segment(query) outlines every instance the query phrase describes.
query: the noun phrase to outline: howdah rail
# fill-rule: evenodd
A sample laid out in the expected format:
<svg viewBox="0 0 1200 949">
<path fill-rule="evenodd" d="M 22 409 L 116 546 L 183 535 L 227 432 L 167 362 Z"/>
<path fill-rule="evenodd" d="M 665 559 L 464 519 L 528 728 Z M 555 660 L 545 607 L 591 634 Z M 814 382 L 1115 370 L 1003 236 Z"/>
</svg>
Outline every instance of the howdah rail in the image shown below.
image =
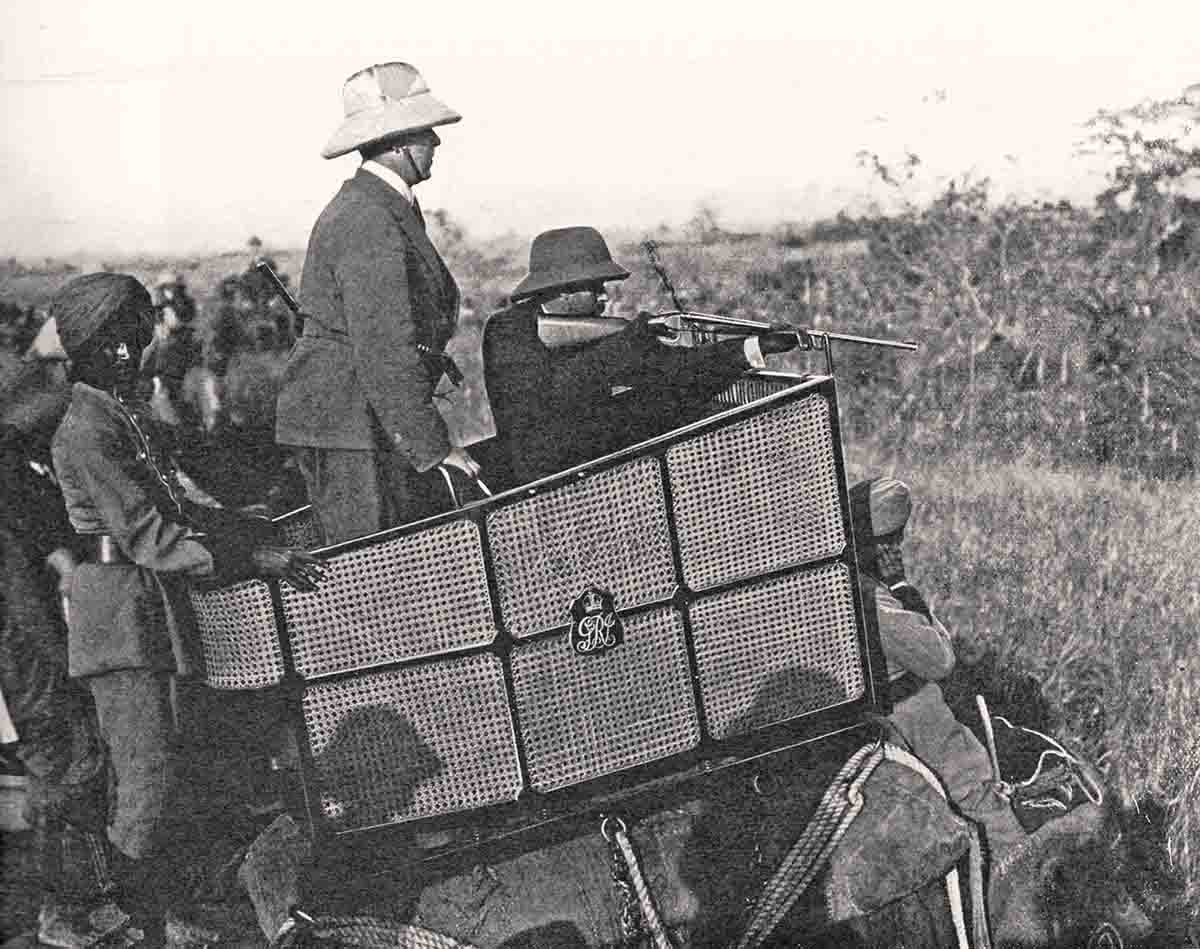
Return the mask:
<svg viewBox="0 0 1200 949">
<path fill-rule="evenodd" d="M 283 688 L 300 738 L 304 797 L 314 832 L 327 840 L 392 826 L 407 829 L 421 851 L 434 855 L 466 837 L 473 844 L 603 808 L 612 798 L 715 771 L 853 727 L 877 705 L 882 673 L 872 611 L 864 611 L 859 590 L 833 378 L 759 373 L 738 381 L 700 422 L 552 477 L 434 518 L 322 550 L 327 578 L 314 594 L 259 581 L 193 595 L 212 686 L 225 689 Z M 292 518 L 281 526 L 302 538 L 303 520 Z"/>
</svg>

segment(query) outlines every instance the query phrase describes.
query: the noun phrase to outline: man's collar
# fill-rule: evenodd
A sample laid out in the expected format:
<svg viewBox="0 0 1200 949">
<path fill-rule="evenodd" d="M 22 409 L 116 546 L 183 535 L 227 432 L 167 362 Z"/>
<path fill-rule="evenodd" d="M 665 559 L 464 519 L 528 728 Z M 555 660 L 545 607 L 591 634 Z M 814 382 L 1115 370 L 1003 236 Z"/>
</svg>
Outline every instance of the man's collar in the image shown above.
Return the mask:
<svg viewBox="0 0 1200 949">
<path fill-rule="evenodd" d="M 414 196 L 411 188 L 407 182 L 399 175 L 379 162 L 372 160 L 366 160 L 360 165 L 363 170 L 374 174 L 401 194 L 411 206 L 414 202 Z"/>
</svg>

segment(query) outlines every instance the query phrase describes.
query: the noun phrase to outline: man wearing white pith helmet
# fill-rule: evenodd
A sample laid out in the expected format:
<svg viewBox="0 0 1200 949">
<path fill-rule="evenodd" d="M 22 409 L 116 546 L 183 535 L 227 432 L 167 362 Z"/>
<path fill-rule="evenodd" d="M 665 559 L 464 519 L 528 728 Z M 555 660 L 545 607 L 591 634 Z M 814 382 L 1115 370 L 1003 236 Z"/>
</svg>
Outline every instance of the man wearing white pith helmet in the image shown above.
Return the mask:
<svg viewBox="0 0 1200 949">
<path fill-rule="evenodd" d="M 438 504 L 421 474 L 443 463 L 477 476 L 479 467 L 466 451 L 451 445 L 445 424 L 431 400 L 445 363 L 441 354 L 457 323 L 459 288 L 427 236 L 413 187 L 430 177 L 438 136 L 434 128 L 458 121 L 462 116 L 432 96 L 420 73 L 408 63 L 394 62 L 370 66 L 350 76 L 343 87 L 344 120 L 321 153 L 329 159 L 358 150 L 363 163 L 322 212 L 310 236 L 299 292 L 305 316 L 304 332 L 292 352 L 278 402 L 276 441 L 294 447 L 327 542 L 338 542 L 434 513 Z"/>
</svg>

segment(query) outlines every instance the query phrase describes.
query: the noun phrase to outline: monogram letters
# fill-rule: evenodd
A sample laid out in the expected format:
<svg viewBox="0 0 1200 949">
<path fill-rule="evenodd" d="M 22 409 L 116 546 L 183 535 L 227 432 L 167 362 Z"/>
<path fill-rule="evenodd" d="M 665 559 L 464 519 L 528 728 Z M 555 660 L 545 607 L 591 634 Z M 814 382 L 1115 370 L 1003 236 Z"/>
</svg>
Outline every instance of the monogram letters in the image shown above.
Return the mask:
<svg viewBox="0 0 1200 949">
<path fill-rule="evenodd" d="M 623 629 L 620 618 L 615 608 L 612 595 L 596 588 L 588 588 L 572 602 L 571 613 L 572 620 L 570 634 L 572 650 L 578 654 L 585 655 L 603 652 L 620 645 L 623 639 Z"/>
</svg>

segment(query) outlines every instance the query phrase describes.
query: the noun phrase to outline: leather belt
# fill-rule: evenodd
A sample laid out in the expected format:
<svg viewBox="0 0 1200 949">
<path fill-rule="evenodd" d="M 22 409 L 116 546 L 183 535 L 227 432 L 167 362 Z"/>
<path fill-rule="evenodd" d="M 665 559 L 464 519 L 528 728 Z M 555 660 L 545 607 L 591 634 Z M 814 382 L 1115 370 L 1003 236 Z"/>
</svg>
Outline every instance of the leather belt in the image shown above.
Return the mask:
<svg viewBox="0 0 1200 949">
<path fill-rule="evenodd" d="M 109 534 L 84 535 L 84 542 L 86 546 L 86 555 L 89 562 L 105 565 L 129 565 L 133 562 L 118 545 L 114 537 Z"/>
</svg>

